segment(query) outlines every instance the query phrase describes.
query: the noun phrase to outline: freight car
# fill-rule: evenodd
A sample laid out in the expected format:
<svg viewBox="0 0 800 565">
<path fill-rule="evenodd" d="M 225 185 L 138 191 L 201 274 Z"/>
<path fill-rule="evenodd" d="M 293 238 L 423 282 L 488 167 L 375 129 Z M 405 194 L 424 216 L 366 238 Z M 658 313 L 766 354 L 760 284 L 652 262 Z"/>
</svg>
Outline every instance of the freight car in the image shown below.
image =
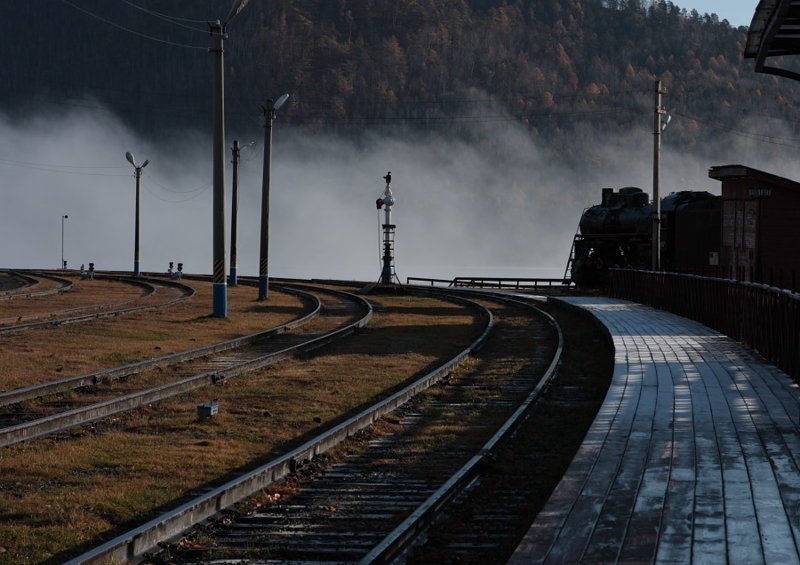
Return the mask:
<svg viewBox="0 0 800 565">
<path fill-rule="evenodd" d="M 608 275 L 608 269 L 613 267 L 644 269 L 651 268 L 653 204 L 649 202 L 649 195 L 636 187 L 625 187 L 616 191 L 611 188 L 603 188 L 601 203 L 585 210 L 581 218 L 568 265 L 572 280 L 579 286 L 594 287 L 605 285 Z M 718 264 L 720 243 L 721 215 L 721 198 L 705 191 L 675 191 L 661 200 L 661 263 L 665 270 L 714 275 Z"/>
</svg>

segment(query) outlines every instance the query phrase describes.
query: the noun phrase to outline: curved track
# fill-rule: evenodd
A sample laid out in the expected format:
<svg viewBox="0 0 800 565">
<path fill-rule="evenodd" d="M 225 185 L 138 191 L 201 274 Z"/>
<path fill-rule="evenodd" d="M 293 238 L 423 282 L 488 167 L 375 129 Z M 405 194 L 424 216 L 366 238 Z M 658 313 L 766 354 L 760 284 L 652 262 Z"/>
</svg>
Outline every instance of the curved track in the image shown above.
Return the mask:
<svg viewBox="0 0 800 565">
<path fill-rule="evenodd" d="M 486 327 L 482 336 L 466 350 L 428 375 L 290 453 L 76 559 L 76 563 L 135 557 L 231 504 L 299 469 L 295 479 L 318 466 L 304 464 L 398 408 L 398 415 L 378 424 L 378 431 L 360 437 L 367 449 L 359 449 L 320 479 L 301 489 L 287 504 L 261 509 L 242 509 L 242 516 L 213 519 L 190 535 L 191 541 L 170 546 L 171 553 L 157 558 L 190 562 L 238 558 L 275 560 L 350 561 L 362 559 L 375 548 L 377 561 L 402 550 L 451 498 L 473 480 L 496 445 L 512 431 L 554 371 L 561 347 L 549 325 L 555 322 L 538 312 L 532 316 L 531 306 L 511 300 L 499 301 L 482 296 L 478 301 L 466 301 L 485 312 Z M 446 384 L 421 395 L 486 343 L 464 374 L 448 380 Z M 509 345 L 517 352 L 517 359 L 508 358 Z"/>
<path fill-rule="evenodd" d="M 13 300 L 21 298 L 26 298 L 41 297 L 56 294 L 70 290 L 73 285 L 71 281 L 67 279 L 53 275 L 44 273 L 23 271 L 9 271 L 7 273 L 24 281 L 25 285 L 9 290 L 0 292 L 0 300 Z M 41 283 L 41 278 L 55 282 L 59 286 L 40 290 L 35 290 Z"/>
<path fill-rule="evenodd" d="M 215 346 L 205 347 L 156 360 L 122 368 L 116 375 L 112 372 L 90 375 L 91 385 L 73 392 L 68 399 L 49 396 L 30 402 L 8 405 L 8 400 L 15 395 L 18 400 L 23 393 L 36 395 L 54 384 L 6 393 L 6 406 L 0 413 L 0 419 L 4 426 L 0 431 L 0 446 L 10 445 L 84 424 L 155 402 L 210 384 L 215 384 L 251 371 L 265 367 L 298 353 L 308 351 L 352 332 L 368 323 L 372 315 L 371 305 L 361 298 L 348 293 L 318 288 L 316 293 L 325 297 L 317 327 L 304 331 L 287 331 L 301 326 L 319 313 L 320 305 L 306 316 L 285 326 Z M 60 385 L 72 389 L 80 380 L 72 379 Z M 152 368 L 169 364 L 169 371 L 156 371 Z M 117 380 L 123 375 L 137 378 Z"/>
<path fill-rule="evenodd" d="M 95 279 L 102 279 L 118 281 L 138 286 L 144 289 L 144 295 L 135 298 L 119 302 L 73 308 L 14 318 L 0 319 L 0 335 L 32 329 L 70 324 L 89 322 L 94 320 L 167 307 L 192 297 L 195 293 L 194 288 L 178 282 L 158 279 L 120 277 L 104 275 L 96 275 Z M 161 302 L 151 303 L 135 306 L 120 307 L 155 295 L 159 287 L 179 290 L 179 296 Z M 3 322 L 16 322 L 3 325 Z"/>
<path fill-rule="evenodd" d="M 285 292 L 298 295 L 309 307 L 296 319 L 281 325 L 248 335 L 218 343 L 199 347 L 138 362 L 85 374 L 0 392 L 0 423 L 7 417 L 8 410 L 1 409 L 14 404 L 84 387 L 96 386 L 102 383 L 131 377 L 149 370 L 167 367 L 207 357 L 254 343 L 295 328 L 300 327 L 317 317 L 321 310 L 321 302 L 316 296 L 308 292 L 292 289 L 280 289 Z"/>
</svg>

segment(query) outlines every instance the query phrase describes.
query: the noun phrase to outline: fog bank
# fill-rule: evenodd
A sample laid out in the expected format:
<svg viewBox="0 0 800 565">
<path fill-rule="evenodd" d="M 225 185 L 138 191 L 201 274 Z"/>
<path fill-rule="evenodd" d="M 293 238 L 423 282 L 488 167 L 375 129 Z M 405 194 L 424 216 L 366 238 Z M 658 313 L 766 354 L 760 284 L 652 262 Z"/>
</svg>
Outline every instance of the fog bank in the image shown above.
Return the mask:
<svg viewBox="0 0 800 565">
<path fill-rule="evenodd" d="M 382 175 L 391 170 L 395 196 L 396 258 L 399 277 L 508 276 L 562 276 L 581 211 L 599 200 L 601 187 L 639 186 L 649 193 L 652 180 L 652 135 L 645 127 L 620 138 L 593 144 L 576 135 L 576 145 L 585 159 L 572 166 L 552 160 L 526 130 L 512 123 L 476 125 L 468 141 L 423 134 L 405 134 L 392 137 L 366 134 L 356 141 L 295 131 L 276 121 L 271 210 L 271 276 L 335 278 L 377 280 L 379 273 L 379 219 L 374 202 L 383 190 Z M 131 150 L 139 161 L 151 160 L 142 177 L 142 270 L 165 271 L 170 260 L 183 262 L 187 272 L 211 272 L 211 147 L 207 134 L 190 133 L 175 142 L 158 146 L 136 137 L 112 116 L 78 112 L 23 120 L 0 119 L 0 166 L 5 203 L 0 210 L 0 268 L 57 268 L 61 253 L 61 216 L 65 214 L 64 254 L 71 268 L 93 261 L 98 269 L 131 270 L 133 260 L 134 172 L 123 156 Z M 661 190 L 699 189 L 720 192 L 718 183 L 707 178 L 707 167 L 738 162 L 797 180 L 800 170 L 789 157 L 791 148 L 762 147 L 745 138 L 721 139 L 716 146 L 705 148 L 706 158 L 671 147 L 665 134 Z M 262 154 L 261 140 L 254 148 L 243 151 L 240 170 L 239 273 L 257 275 Z M 227 230 L 230 226 L 230 162 L 227 167 Z"/>
</svg>

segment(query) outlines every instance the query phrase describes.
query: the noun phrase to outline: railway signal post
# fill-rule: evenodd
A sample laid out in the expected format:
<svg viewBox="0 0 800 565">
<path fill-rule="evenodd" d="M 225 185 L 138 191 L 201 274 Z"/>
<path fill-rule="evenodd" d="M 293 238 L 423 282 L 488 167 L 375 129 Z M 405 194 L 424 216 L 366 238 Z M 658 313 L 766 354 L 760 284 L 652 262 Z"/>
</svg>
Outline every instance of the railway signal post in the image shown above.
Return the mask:
<svg viewBox="0 0 800 565">
<path fill-rule="evenodd" d="M 376 203 L 378 210 L 384 207 L 385 215 L 385 219 L 382 225 L 383 231 L 383 236 L 382 245 L 383 253 L 382 270 L 380 278 L 380 284 L 392 285 L 396 280 L 399 283 L 395 270 L 394 263 L 394 242 L 396 226 L 392 223 L 391 216 L 391 211 L 393 206 L 396 202 L 391 190 L 391 172 L 389 172 L 383 177 L 386 183 L 385 190 L 381 197 L 377 199 Z"/>
</svg>

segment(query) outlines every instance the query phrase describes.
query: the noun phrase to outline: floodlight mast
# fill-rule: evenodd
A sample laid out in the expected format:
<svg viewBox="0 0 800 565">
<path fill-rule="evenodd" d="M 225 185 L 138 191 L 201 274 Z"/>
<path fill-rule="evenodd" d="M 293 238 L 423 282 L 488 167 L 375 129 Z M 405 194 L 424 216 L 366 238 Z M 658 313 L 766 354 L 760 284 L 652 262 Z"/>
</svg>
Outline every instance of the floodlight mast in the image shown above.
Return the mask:
<svg viewBox="0 0 800 565">
<path fill-rule="evenodd" d="M 259 281 L 259 301 L 268 299 L 269 274 L 268 269 L 269 247 L 269 225 L 272 142 L 272 123 L 276 116 L 276 112 L 289 98 L 289 93 L 283 95 L 275 102 L 271 99 L 267 100 L 266 106 L 263 107 L 265 122 L 265 136 L 262 183 L 261 235 L 260 242 Z"/>
</svg>

